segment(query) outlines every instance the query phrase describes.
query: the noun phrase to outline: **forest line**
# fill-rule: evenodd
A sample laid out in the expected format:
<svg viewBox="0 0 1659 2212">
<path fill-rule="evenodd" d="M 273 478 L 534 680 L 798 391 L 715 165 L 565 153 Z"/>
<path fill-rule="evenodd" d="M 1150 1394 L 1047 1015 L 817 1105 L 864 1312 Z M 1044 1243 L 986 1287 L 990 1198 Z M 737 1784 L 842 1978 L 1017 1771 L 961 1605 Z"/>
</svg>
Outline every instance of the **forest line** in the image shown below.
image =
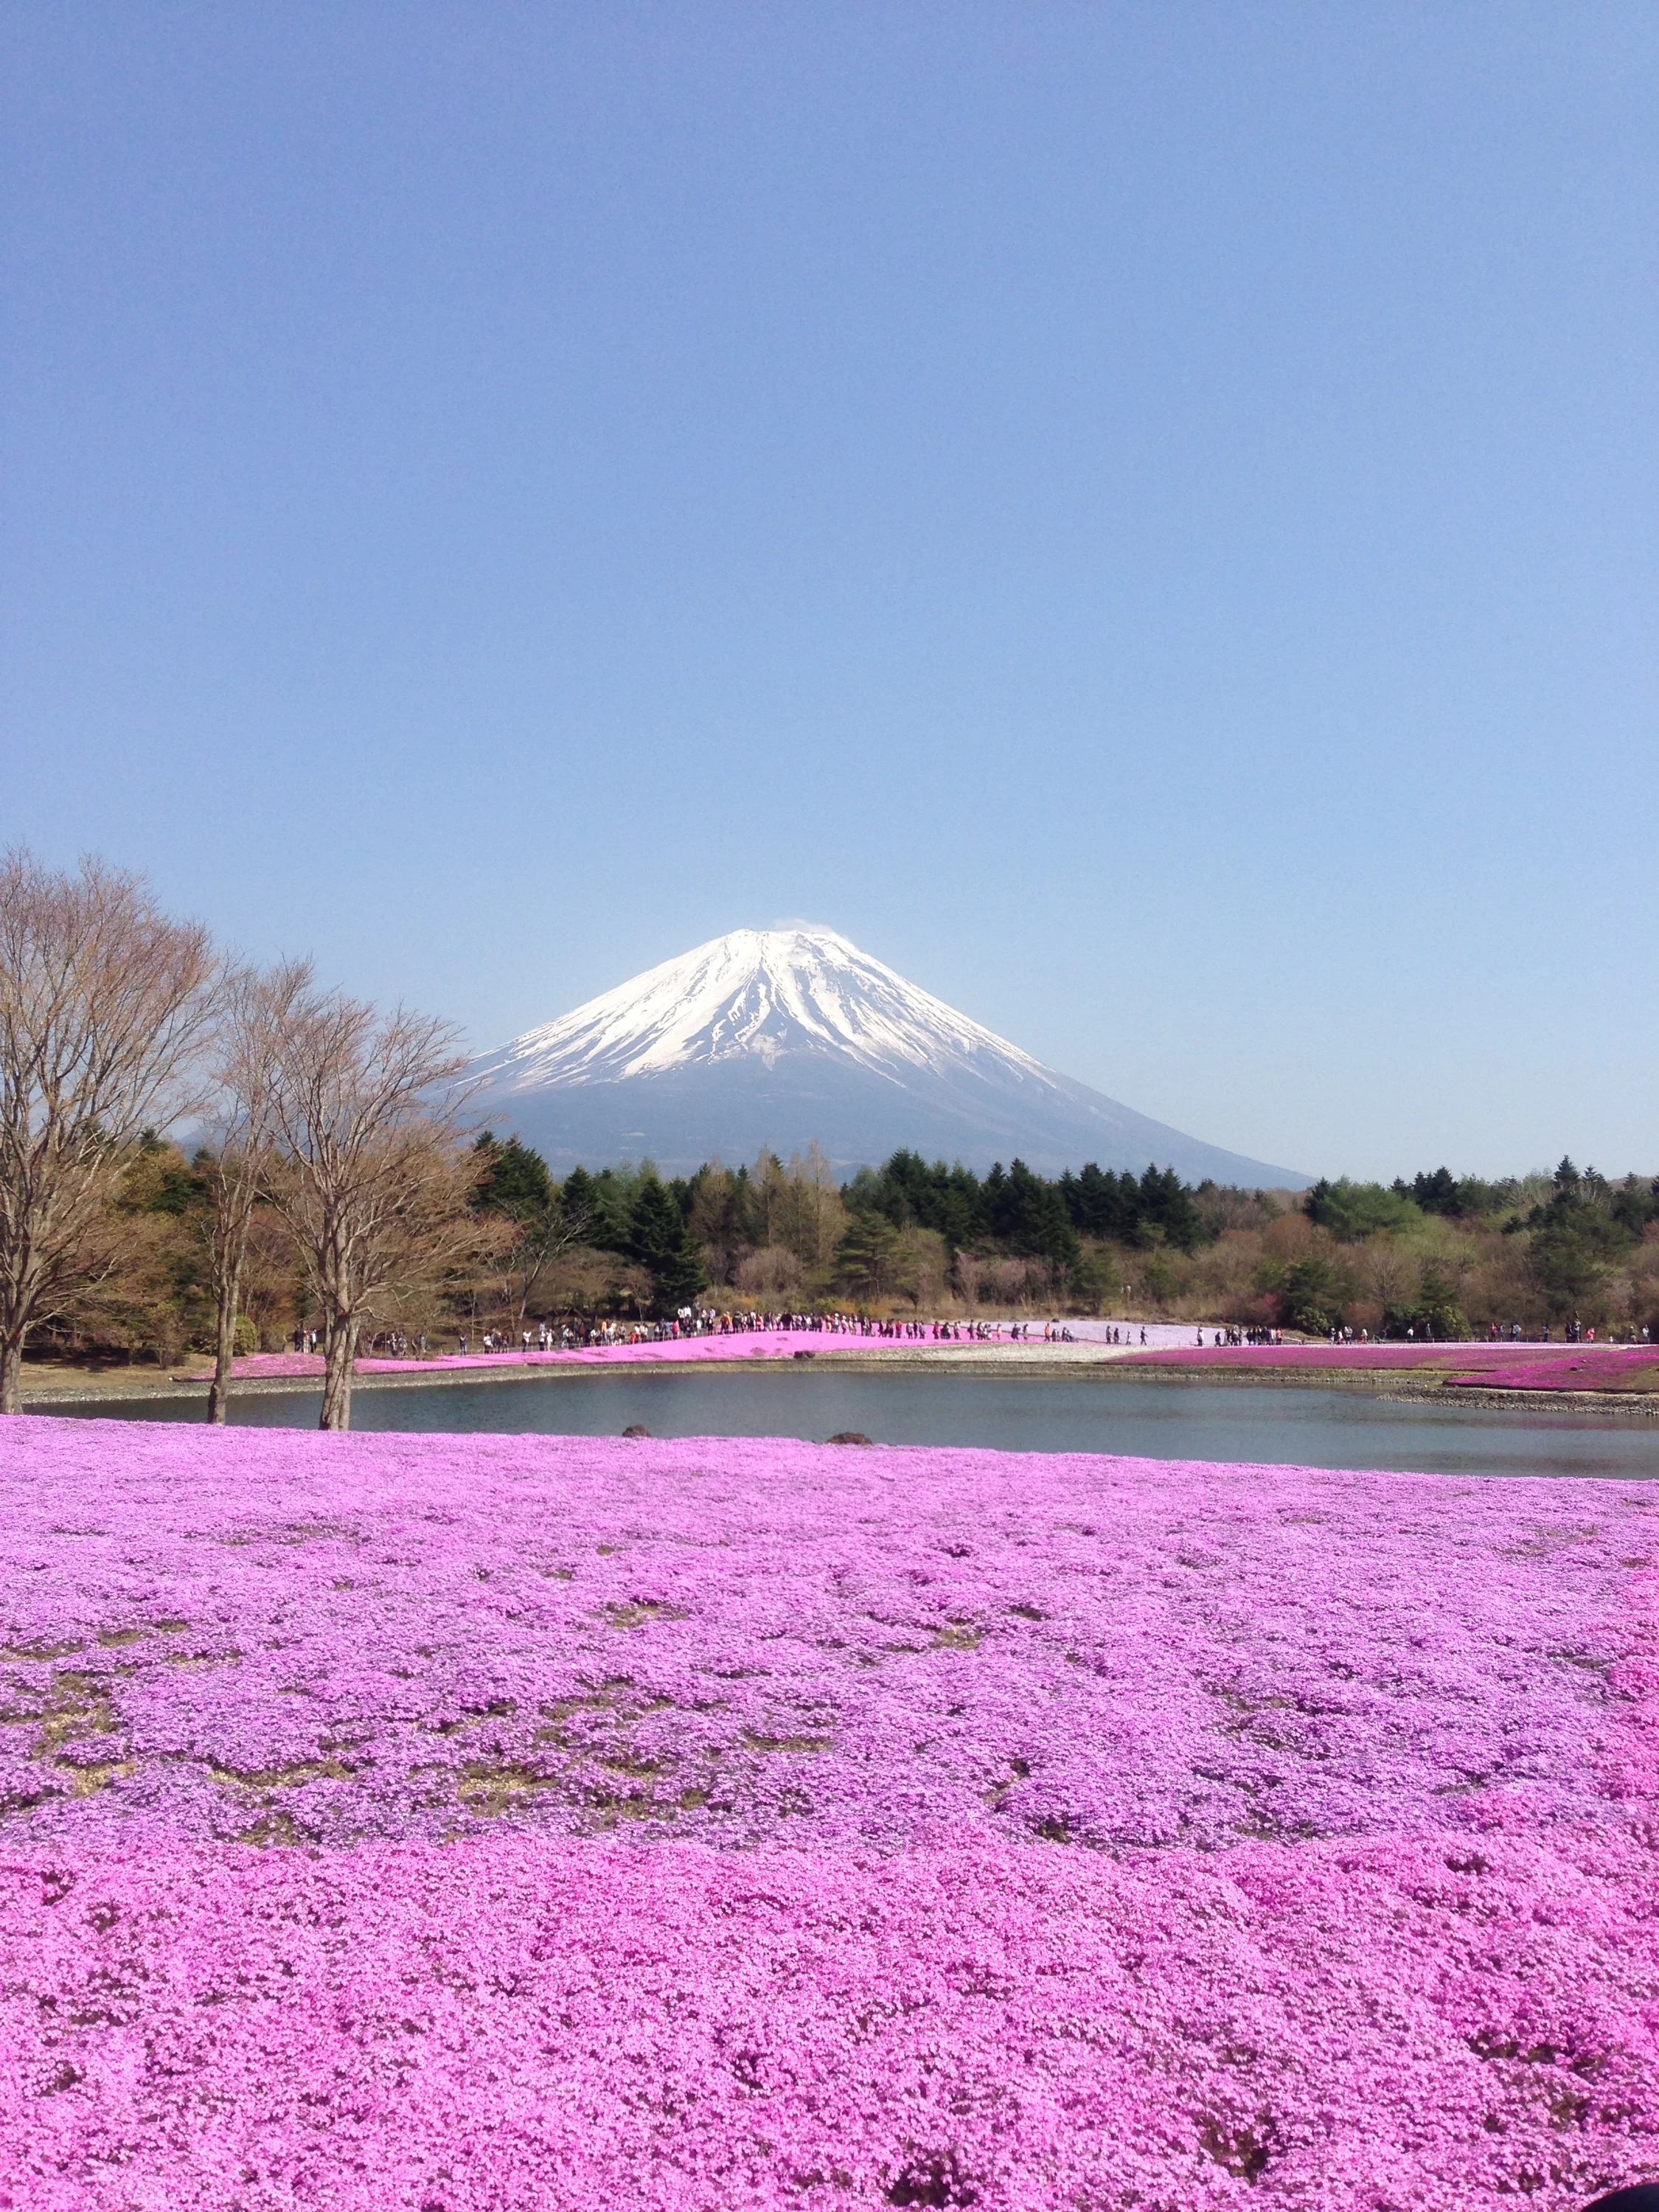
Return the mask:
<svg viewBox="0 0 1659 2212">
<path fill-rule="evenodd" d="M 1565 1158 L 1553 1174 L 1487 1181 L 1437 1169 L 1388 1186 L 1341 1178 L 1299 1194 L 1183 1182 L 1168 1167 L 1115 1172 L 1091 1163 L 1048 1179 L 1015 1158 L 985 1175 L 903 1150 L 841 1181 L 820 1149 L 664 1179 L 647 1161 L 555 1176 L 531 1147 L 469 1125 L 460 1040 L 447 1024 L 324 988 L 305 959 L 260 969 L 226 956 L 202 927 L 163 915 L 143 882 L 93 860 L 57 873 L 19 851 L 0 860 L 0 1408 L 20 1411 L 24 1351 L 82 1359 L 214 1358 L 213 1416 L 223 1419 L 238 1353 L 282 1347 L 296 1328 L 318 1329 L 325 1357 L 324 1425 L 348 1425 L 355 1358 L 387 1333 L 443 1335 L 574 1318 L 671 1316 L 692 1305 L 767 1312 L 849 1310 L 910 1318 L 1083 1314 L 1442 1338 L 1590 1327 L 1613 1337 L 1659 1328 L 1659 1178 L 1608 1179 Z"/>
</svg>

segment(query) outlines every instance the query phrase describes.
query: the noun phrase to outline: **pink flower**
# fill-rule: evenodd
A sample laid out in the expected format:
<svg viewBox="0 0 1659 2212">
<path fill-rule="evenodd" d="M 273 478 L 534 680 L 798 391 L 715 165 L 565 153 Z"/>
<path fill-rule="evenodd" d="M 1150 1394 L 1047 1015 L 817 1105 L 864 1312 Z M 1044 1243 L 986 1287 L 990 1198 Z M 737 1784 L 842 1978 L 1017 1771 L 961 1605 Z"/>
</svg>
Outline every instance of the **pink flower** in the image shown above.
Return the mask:
<svg viewBox="0 0 1659 2212">
<path fill-rule="evenodd" d="M 537 2208 L 1071 2204 L 1202 2212 L 1244 2202 L 1313 2212 L 1531 2203 L 1559 2212 L 1659 2166 L 1659 1886 L 1655 1875 L 1656 1553 L 1648 1486 L 1593 1480 L 1507 1482 L 939 1450 L 837 1450 L 787 1442 L 368 1436 L 25 1419 L 1 1425 L 0 2203 L 65 2212 L 144 2206 Z"/>
</svg>

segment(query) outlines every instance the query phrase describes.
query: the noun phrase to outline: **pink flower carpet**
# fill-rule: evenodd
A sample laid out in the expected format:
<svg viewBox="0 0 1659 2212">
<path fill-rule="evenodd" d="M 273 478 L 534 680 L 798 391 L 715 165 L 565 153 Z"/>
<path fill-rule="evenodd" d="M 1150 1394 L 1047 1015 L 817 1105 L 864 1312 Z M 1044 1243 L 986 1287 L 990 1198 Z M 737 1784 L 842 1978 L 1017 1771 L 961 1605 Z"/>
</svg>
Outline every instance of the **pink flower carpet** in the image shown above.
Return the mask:
<svg viewBox="0 0 1659 2212">
<path fill-rule="evenodd" d="M 357 1375 L 435 1373 L 473 1370 L 497 1371 L 526 1366 L 597 1365 L 789 1358 L 801 1355 L 957 1348 L 969 1339 L 890 1338 L 848 1331 L 787 1329 L 746 1331 L 658 1341 L 538 1351 L 514 1347 L 497 1352 L 441 1353 L 398 1358 L 364 1355 L 355 1363 Z M 320 1380 L 325 1368 L 320 1354 L 283 1352 L 250 1354 L 234 1362 L 234 1376 L 243 1380 Z M 1079 1321 L 1063 1323 L 1074 1341 L 1104 1343 L 1110 1324 Z M 1186 1340 L 1190 1333 L 1185 1325 L 1149 1324 L 1146 1332 L 1154 1345 Z M 985 1343 L 1020 1353 L 1043 1349 L 1040 1333 L 1018 1343 L 1000 1333 Z"/>
<path fill-rule="evenodd" d="M 1512 1360 L 1501 1368 L 1486 1373 L 1461 1373 L 1449 1379 L 1455 1387 L 1475 1385 L 1532 1390 L 1637 1389 L 1659 1388 L 1659 1353 L 1651 1347 L 1574 1345 L 1538 1356 L 1543 1348 L 1533 1347 L 1534 1358 Z"/>
<path fill-rule="evenodd" d="M 1659 2173 L 1659 1887 L 1653 1734 L 1659 1692 L 1659 1492 L 1639 1482 L 1473 1480 L 772 1442 L 356 1436 L 23 1419 L 0 1426 L 0 2204 L 50 2212 L 271 2212 L 931 2206 L 1155 2212 L 1271 2206 L 1326 2212 L 1450 2212 L 1515 2203 L 1575 2212 L 1604 2187 Z"/>
<path fill-rule="evenodd" d="M 1539 1345 L 1524 1343 L 1290 1345 L 1286 1346 L 1198 1346 L 1190 1343 L 1126 1354 L 1132 1364 L 1254 1370 L 1443 1370 L 1449 1384 L 1468 1387 L 1563 1390 L 1650 1389 L 1659 1385 L 1659 1347 L 1643 1346 Z"/>
<path fill-rule="evenodd" d="M 541 1351 L 514 1348 L 498 1352 L 440 1354 L 400 1358 L 363 1356 L 355 1363 L 357 1375 L 441 1372 L 468 1370 L 496 1370 L 523 1366 L 648 1364 L 792 1358 L 796 1353 L 875 1349 L 907 1341 L 808 1330 L 757 1330 L 635 1344 L 618 1344 Z M 233 1371 L 236 1378 L 320 1380 L 325 1364 L 319 1354 L 276 1352 L 252 1354 L 235 1360 Z M 910 1348 L 918 1348 L 921 1340 L 910 1340 Z"/>
</svg>

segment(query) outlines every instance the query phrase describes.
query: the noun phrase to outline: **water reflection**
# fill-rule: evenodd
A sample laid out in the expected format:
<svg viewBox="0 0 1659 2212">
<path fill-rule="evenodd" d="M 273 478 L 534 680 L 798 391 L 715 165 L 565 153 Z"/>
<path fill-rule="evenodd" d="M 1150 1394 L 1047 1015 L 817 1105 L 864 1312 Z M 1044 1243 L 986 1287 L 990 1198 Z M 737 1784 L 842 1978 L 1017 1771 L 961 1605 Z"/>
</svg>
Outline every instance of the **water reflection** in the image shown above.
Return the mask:
<svg viewBox="0 0 1659 2212">
<path fill-rule="evenodd" d="M 1659 1420 L 1383 1402 L 1368 1394 L 1316 1389 L 1131 1382 L 1066 1376 L 824 1373 L 792 1367 L 738 1372 L 681 1370 L 568 1372 L 526 1379 L 359 1390 L 353 1425 L 368 1431 L 611 1434 L 638 1423 L 658 1437 L 776 1435 L 821 1439 L 849 1429 L 892 1444 L 954 1446 L 1499 1475 L 1594 1475 L 1649 1478 L 1659 1474 Z M 299 1391 L 237 1400 L 232 1419 L 241 1425 L 314 1427 L 320 1401 L 315 1391 Z M 200 1411 L 156 1400 L 62 1410 L 125 1419 L 202 1419 Z"/>
</svg>

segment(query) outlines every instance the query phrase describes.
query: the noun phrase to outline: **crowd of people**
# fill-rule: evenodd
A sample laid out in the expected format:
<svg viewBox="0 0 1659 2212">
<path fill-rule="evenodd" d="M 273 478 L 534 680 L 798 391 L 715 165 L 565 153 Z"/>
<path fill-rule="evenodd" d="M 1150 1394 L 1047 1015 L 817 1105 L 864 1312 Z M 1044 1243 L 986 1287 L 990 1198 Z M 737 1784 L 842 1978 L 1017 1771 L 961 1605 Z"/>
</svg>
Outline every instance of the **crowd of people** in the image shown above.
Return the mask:
<svg viewBox="0 0 1659 2212">
<path fill-rule="evenodd" d="M 1030 1328 L 974 1321 L 933 1321 L 882 1319 L 853 1313 L 732 1311 L 686 1307 L 672 1319 L 651 1321 L 596 1321 L 583 1328 L 567 1323 L 556 1328 L 544 1321 L 519 1332 L 516 1341 L 507 1331 L 486 1328 L 477 1340 L 481 1353 L 499 1354 L 647 1345 L 695 1338 L 783 1333 L 824 1334 L 894 1340 L 978 1341 L 1030 1340 Z M 1044 1326 L 1043 1340 L 1072 1340 L 1071 1333 L 1055 1323 Z M 471 1335 L 460 1332 L 457 1344 L 463 1356 L 471 1352 Z"/>
<path fill-rule="evenodd" d="M 782 1333 L 825 1334 L 860 1339 L 943 1342 L 1034 1342 L 1034 1324 L 973 1320 L 884 1319 L 853 1312 L 772 1312 L 685 1307 L 673 1319 L 628 1322 L 616 1319 L 556 1325 L 544 1320 L 513 1333 L 493 1326 L 476 1334 L 477 1352 L 499 1356 L 652 1344 L 691 1338 Z M 428 1357 L 428 1338 L 393 1330 L 368 1334 L 359 1347 L 362 1355 L 398 1358 Z M 320 1332 L 302 1326 L 291 1332 L 295 1353 L 321 1353 Z M 1042 1342 L 1075 1342 L 1073 1332 L 1056 1321 L 1042 1327 Z M 460 1356 L 472 1356 L 476 1336 L 469 1328 L 457 1332 L 456 1346 Z M 1112 1327 L 1108 1341 L 1129 1345 L 1134 1340 L 1131 1328 Z M 1144 1327 L 1139 1341 L 1147 1342 Z"/>
<path fill-rule="evenodd" d="M 1507 1333 L 1498 1324 L 1493 1324 L 1489 1334 L 1492 1340 L 1534 1341 L 1552 1341 L 1550 1329 L 1546 1326 L 1538 1338 L 1524 1336 L 1519 1322 L 1511 1324 Z M 1595 1344 L 1597 1340 L 1597 1332 L 1594 1326 L 1585 1327 L 1576 1319 L 1563 1325 L 1561 1340 L 1567 1343 Z M 1622 1340 L 1646 1345 L 1651 1341 L 1651 1327 L 1644 1325 L 1638 1328 L 1632 1324 Z M 1607 1331 L 1607 1342 L 1621 1341 L 1618 1330 Z"/>
<path fill-rule="evenodd" d="M 625 1322 L 616 1320 L 556 1327 L 544 1321 L 512 1334 L 499 1328 L 484 1329 L 477 1339 L 479 1352 L 495 1355 L 646 1345 L 688 1338 L 789 1332 L 891 1340 L 1032 1343 L 1035 1323 L 880 1319 L 854 1313 L 737 1312 L 687 1306 L 671 1320 Z M 1217 1325 L 1195 1332 L 1198 1346 L 1282 1346 L 1285 1334 L 1277 1328 Z M 362 1348 L 369 1356 L 410 1358 L 428 1357 L 428 1337 L 391 1331 L 369 1335 Z M 1535 1338 L 1516 1322 L 1506 1328 L 1494 1322 L 1487 1334 L 1491 1341 L 1552 1341 L 1547 1326 Z M 1344 1326 L 1331 1328 L 1328 1341 L 1334 1345 L 1372 1342 L 1370 1331 Z M 291 1334 L 295 1353 L 321 1352 L 319 1331 L 298 1327 Z M 1137 1342 L 1135 1326 L 1113 1323 L 1103 1340 L 1112 1346 L 1132 1346 Z M 1596 1330 L 1573 1322 L 1562 1327 L 1561 1341 L 1595 1344 Z M 1042 1343 L 1075 1342 L 1073 1332 L 1057 1321 L 1042 1325 Z M 1431 1331 L 1407 1327 L 1404 1340 L 1433 1341 Z M 1652 1332 L 1647 1327 L 1630 1331 L 1629 1341 L 1648 1344 Z M 471 1333 L 459 1333 L 457 1346 L 462 1356 L 471 1352 Z M 1139 1345 L 1147 1344 L 1146 1328 L 1139 1326 Z"/>
<path fill-rule="evenodd" d="M 787 1333 L 915 1342 L 1029 1343 L 1037 1342 L 1035 1323 L 963 1320 L 892 1319 L 848 1312 L 736 1311 L 686 1307 L 672 1319 L 651 1321 L 594 1321 L 586 1326 L 542 1322 L 514 1334 L 497 1328 L 484 1329 L 476 1340 L 479 1352 L 500 1355 L 638 1346 L 696 1338 Z M 1043 1323 L 1040 1340 L 1045 1344 L 1076 1342 L 1074 1333 L 1057 1320 Z M 1115 1345 L 1133 1346 L 1136 1334 L 1130 1326 L 1112 1324 L 1104 1340 Z M 474 1341 L 470 1331 L 458 1334 L 459 1352 L 470 1355 Z M 408 1348 L 407 1339 L 387 1338 L 387 1348 L 396 1352 Z M 1144 1325 L 1138 1333 L 1140 1345 L 1148 1342 Z"/>
</svg>

